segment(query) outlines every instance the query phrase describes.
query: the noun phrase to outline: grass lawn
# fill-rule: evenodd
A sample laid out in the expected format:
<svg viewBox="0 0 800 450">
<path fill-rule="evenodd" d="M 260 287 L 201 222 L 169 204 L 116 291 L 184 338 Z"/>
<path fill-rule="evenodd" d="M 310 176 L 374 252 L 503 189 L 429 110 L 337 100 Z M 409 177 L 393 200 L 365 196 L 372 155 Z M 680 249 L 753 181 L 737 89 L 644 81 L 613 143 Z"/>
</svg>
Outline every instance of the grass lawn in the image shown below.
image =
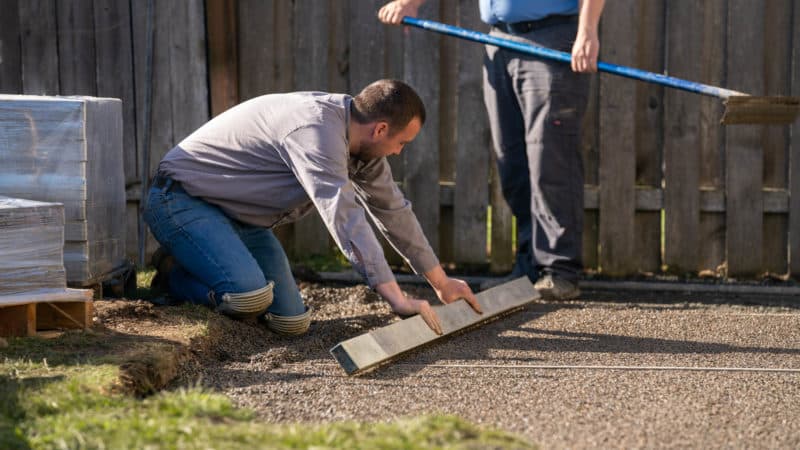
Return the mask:
<svg viewBox="0 0 800 450">
<path fill-rule="evenodd" d="M 100 326 L 89 332 L 70 331 L 56 338 L 12 338 L 0 352 L 0 449 L 53 448 L 95 448 L 100 449 L 141 448 L 270 448 L 414 449 L 443 448 L 532 448 L 531 444 L 513 435 L 480 427 L 453 416 L 426 416 L 402 419 L 389 423 L 368 423 L 270 424 L 257 419 L 251 411 L 235 407 L 225 395 L 197 387 L 179 387 L 172 379 L 179 378 L 181 357 L 190 354 L 181 342 L 197 342 L 207 336 L 212 313 L 200 308 L 175 308 L 184 334 L 178 341 L 110 332 Z M 144 286 L 151 272 L 138 280 Z"/>
</svg>

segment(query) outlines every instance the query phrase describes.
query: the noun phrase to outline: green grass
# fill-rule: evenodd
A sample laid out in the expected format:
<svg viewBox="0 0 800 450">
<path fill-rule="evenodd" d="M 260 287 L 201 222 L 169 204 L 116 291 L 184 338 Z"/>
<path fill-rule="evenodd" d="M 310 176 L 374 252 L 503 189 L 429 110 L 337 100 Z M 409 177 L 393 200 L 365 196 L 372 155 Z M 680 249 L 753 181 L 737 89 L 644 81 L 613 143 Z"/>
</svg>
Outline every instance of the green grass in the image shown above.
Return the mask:
<svg viewBox="0 0 800 450">
<path fill-rule="evenodd" d="M 308 424 L 271 424 L 258 420 L 252 411 L 235 407 L 226 396 L 200 387 L 192 387 L 161 391 L 146 397 L 134 396 L 124 382 L 126 365 L 140 355 L 167 352 L 168 343 L 148 341 L 102 331 L 68 332 L 57 338 L 10 338 L 6 348 L 0 348 L 0 449 L 162 449 L 204 448 L 223 449 L 295 449 L 299 448 L 362 449 L 438 449 L 533 448 L 531 444 L 512 435 L 474 425 L 457 417 L 436 415 L 402 419 L 388 423 L 345 422 Z M 179 311 L 186 321 L 187 334 L 202 336 L 207 334 L 208 317 L 190 308 Z M 152 275 L 152 271 L 140 274 L 139 286 L 147 286 Z"/>
<path fill-rule="evenodd" d="M 251 411 L 234 407 L 226 396 L 198 388 L 165 391 L 141 400 L 114 390 L 119 368 L 111 364 L 55 366 L 45 361 L 6 360 L 0 366 L 0 448 L 213 448 L 217 449 L 266 448 L 418 449 L 431 448 L 532 448 L 525 442 L 507 434 L 479 428 L 458 418 L 449 416 L 427 416 L 388 423 L 371 424 L 350 422 L 345 423 L 280 425 L 263 423 L 255 419 Z"/>
</svg>

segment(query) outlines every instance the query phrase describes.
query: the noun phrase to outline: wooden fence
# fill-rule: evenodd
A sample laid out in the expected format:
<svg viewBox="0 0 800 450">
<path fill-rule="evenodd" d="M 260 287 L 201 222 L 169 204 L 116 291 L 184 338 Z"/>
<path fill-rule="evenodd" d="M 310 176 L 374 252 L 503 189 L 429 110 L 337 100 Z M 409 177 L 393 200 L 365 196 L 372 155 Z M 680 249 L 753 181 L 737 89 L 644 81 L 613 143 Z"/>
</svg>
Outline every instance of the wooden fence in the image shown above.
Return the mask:
<svg viewBox="0 0 800 450">
<path fill-rule="evenodd" d="M 154 40 L 149 167 L 144 168 L 148 0 L 0 0 L 0 93 L 77 94 L 121 97 L 125 106 L 125 168 L 129 197 L 128 236 L 135 237 L 141 176 L 151 172 L 166 151 L 204 121 L 240 101 L 267 93 L 312 89 L 354 93 L 373 80 L 388 77 L 404 79 L 419 91 L 430 113 L 422 132 L 400 157 L 390 158 L 395 178 L 411 200 L 424 229 L 443 261 L 461 268 L 507 270 L 512 260 L 512 221 L 496 182 L 481 91 L 482 46 L 424 32 L 381 25 L 374 16 L 384 0 L 154 0 Z M 583 131 L 586 201 L 583 260 L 587 268 L 616 276 L 659 271 L 705 272 L 736 277 L 800 273 L 800 126 L 719 126 L 720 101 L 605 75 L 593 76 L 591 100 Z M 608 2 L 601 25 L 601 57 L 607 61 L 762 95 L 800 95 L 800 2 L 793 0 L 705 0 L 617 0 Z M 316 216 L 278 231 L 289 252 L 297 257 L 332 251 L 331 242 Z M 475 0 L 428 0 L 420 16 L 483 31 Z M 128 252 L 135 258 L 138 240 L 130 238 Z"/>
</svg>

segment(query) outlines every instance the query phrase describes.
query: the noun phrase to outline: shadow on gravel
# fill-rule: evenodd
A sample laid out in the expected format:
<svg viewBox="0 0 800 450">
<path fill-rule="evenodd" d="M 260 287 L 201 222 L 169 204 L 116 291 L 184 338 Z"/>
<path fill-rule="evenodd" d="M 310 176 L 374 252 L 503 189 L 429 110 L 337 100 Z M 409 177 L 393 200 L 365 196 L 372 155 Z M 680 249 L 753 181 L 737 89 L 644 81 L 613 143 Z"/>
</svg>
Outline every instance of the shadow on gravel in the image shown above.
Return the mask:
<svg viewBox="0 0 800 450">
<path fill-rule="evenodd" d="M 785 354 L 792 355 L 800 354 L 800 349 L 768 347 L 751 347 L 705 342 L 624 336 L 619 335 L 562 331 L 538 329 L 534 327 L 523 327 L 525 331 L 534 335 L 527 337 L 519 337 L 501 336 L 497 338 L 497 345 L 502 348 L 513 348 L 548 352 L 620 353 L 696 354 L 747 353 Z"/>
<path fill-rule="evenodd" d="M 781 295 L 720 293 L 708 292 L 654 291 L 610 290 L 598 290 L 582 288 L 582 294 L 579 300 L 588 301 L 596 301 L 626 303 L 662 303 L 671 305 L 689 303 L 697 303 L 710 305 L 768 306 L 800 309 L 800 299 L 791 296 Z"/>
</svg>

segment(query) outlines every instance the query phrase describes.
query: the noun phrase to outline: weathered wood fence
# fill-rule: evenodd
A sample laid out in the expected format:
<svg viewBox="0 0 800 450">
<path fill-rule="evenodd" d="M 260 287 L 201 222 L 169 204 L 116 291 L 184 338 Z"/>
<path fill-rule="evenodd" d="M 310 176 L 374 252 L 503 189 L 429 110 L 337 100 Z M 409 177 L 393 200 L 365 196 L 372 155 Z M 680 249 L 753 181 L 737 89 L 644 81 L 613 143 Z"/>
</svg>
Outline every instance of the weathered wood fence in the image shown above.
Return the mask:
<svg viewBox="0 0 800 450">
<path fill-rule="evenodd" d="M 0 93 L 99 95 L 122 98 L 125 106 L 125 166 L 128 191 L 129 255 L 137 255 L 136 223 L 141 177 L 151 173 L 165 152 L 204 121 L 240 101 L 267 93 L 312 89 L 354 93 L 373 80 L 386 77 L 405 79 L 419 91 L 429 111 L 429 119 L 416 141 L 391 162 L 396 179 L 408 195 L 429 238 L 444 262 L 464 268 L 507 270 L 512 260 L 512 221 L 495 179 L 481 89 L 482 46 L 424 32 L 384 26 L 374 16 L 384 0 L 154 0 L 153 7 L 152 101 L 147 102 L 147 25 L 149 0 L 0 0 Z M 586 218 L 584 232 L 584 261 L 587 269 L 615 275 L 662 271 L 709 272 L 736 277 L 800 273 L 800 126 L 719 126 L 720 101 L 605 75 L 593 76 L 591 100 L 582 135 L 586 180 Z M 617 0 L 607 3 L 601 27 L 601 57 L 607 61 L 763 95 L 800 95 L 800 2 L 796 0 L 705 0 Z M 288 250 L 296 256 L 332 252 L 331 243 L 316 217 L 311 217 L 279 231 Z M 428 0 L 420 15 L 486 32 L 478 17 L 476 0 Z M 144 167 L 145 111 L 152 107 L 149 167 Z"/>
</svg>

